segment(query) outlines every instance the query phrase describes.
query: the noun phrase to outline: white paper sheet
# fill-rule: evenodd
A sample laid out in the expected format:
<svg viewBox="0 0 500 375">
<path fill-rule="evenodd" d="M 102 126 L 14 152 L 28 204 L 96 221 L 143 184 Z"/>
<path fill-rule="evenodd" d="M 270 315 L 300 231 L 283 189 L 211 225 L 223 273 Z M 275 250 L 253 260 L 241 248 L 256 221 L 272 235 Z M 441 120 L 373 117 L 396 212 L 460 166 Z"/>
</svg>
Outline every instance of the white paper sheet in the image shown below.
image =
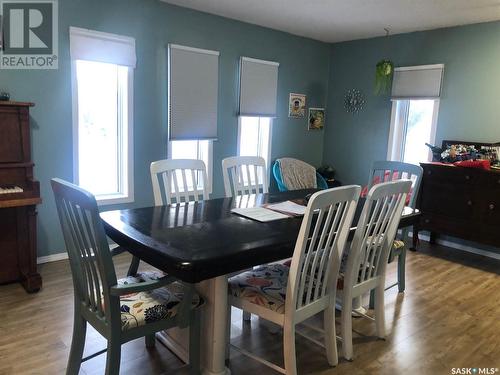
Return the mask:
<svg viewBox="0 0 500 375">
<path fill-rule="evenodd" d="M 261 222 L 266 222 L 283 219 L 289 218 L 289 216 L 263 207 L 254 207 L 252 208 L 233 208 L 230 212 Z"/>
<path fill-rule="evenodd" d="M 296 215 L 304 215 L 307 207 L 293 202 L 291 201 L 284 201 L 286 202 L 282 202 L 274 204 L 270 204 L 266 206 L 266 208 L 284 213 L 286 213 Z"/>
</svg>

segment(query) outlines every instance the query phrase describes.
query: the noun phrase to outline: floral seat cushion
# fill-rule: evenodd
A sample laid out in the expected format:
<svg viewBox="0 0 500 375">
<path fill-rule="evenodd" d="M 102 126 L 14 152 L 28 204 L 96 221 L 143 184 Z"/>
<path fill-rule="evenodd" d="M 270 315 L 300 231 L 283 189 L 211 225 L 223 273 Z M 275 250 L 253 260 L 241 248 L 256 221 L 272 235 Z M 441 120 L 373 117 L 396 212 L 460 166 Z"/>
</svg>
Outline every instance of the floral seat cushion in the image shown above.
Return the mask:
<svg viewBox="0 0 500 375">
<path fill-rule="evenodd" d="M 252 270 L 241 273 L 229 279 L 229 292 L 232 297 L 235 297 L 280 313 L 284 313 L 285 309 L 285 302 L 288 277 L 290 268 L 283 264 L 276 263 L 274 264 L 262 265 Z"/>
<path fill-rule="evenodd" d="M 127 294 L 120 297 L 121 324 L 122 330 L 126 330 L 164 319 L 176 317 L 178 311 L 179 305 L 183 298 L 184 294 L 183 284 L 175 282 L 164 287 L 148 291 Z M 134 284 L 158 279 L 166 275 L 159 272 L 143 272 L 133 276 L 129 276 L 118 280 L 118 285 L 123 285 Z M 192 301 L 191 308 L 197 308 L 203 305 L 204 301 L 198 294 L 194 294 Z"/>
</svg>

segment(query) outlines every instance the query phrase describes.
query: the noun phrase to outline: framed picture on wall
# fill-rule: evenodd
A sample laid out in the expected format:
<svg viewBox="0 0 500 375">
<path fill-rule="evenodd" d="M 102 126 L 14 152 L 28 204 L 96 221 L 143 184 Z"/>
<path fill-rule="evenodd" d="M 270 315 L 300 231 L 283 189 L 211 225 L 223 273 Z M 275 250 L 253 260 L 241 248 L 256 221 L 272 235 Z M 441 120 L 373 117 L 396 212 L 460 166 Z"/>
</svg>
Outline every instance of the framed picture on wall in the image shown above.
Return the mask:
<svg viewBox="0 0 500 375">
<path fill-rule="evenodd" d="M 325 109 L 323 108 L 309 108 L 308 119 L 308 130 L 321 130 L 324 128 L 325 116 Z"/>
<path fill-rule="evenodd" d="M 289 117 L 296 118 L 303 118 L 305 115 L 306 99 L 306 95 L 302 94 L 290 93 L 289 96 Z"/>
</svg>

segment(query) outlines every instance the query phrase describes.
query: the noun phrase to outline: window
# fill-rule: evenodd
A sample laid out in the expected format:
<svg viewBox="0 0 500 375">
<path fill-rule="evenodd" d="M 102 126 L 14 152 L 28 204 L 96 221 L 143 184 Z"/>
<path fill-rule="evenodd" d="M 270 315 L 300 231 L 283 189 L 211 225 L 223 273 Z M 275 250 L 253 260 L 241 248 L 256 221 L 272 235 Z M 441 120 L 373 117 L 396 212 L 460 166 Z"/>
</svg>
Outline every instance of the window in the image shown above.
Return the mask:
<svg viewBox="0 0 500 375">
<path fill-rule="evenodd" d="M 135 64 L 135 43 L 133 39 L 82 29 L 70 28 L 70 37 L 72 64 L 74 132 L 74 175 L 75 183 L 94 194 L 99 204 L 109 204 L 133 202 L 132 124 L 133 90 L 133 68 Z M 130 43 L 129 52 L 122 43 Z"/>
<path fill-rule="evenodd" d="M 272 119 L 267 117 L 254 117 L 240 116 L 239 121 L 238 150 L 238 156 L 260 156 L 266 161 L 266 165 L 269 169 L 271 146 L 271 127 Z"/>
<path fill-rule="evenodd" d="M 392 100 L 393 100 L 387 159 L 397 161 L 402 161 L 415 164 L 432 160 L 432 154 L 426 143 L 435 144 L 436 127 L 444 70 L 444 64 L 427 65 L 406 67 L 399 67 L 395 69 L 392 87 Z"/>
<path fill-rule="evenodd" d="M 218 90 L 219 52 L 185 46 L 170 44 L 168 48 L 168 92 L 169 110 L 168 114 L 169 128 L 169 138 L 168 157 L 174 159 L 196 159 L 203 160 L 207 169 L 207 192 L 212 193 L 212 154 L 213 140 L 217 139 L 218 107 Z M 179 186 L 183 185 L 180 171 L 177 175 Z M 201 176 L 199 172 L 197 178 L 198 187 L 201 188 Z M 191 190 L 193 186 L 187 186 Z"/>
<path fill-rule="evenodd" d="M 257 156 L 261 157 L 265 160 L 267 169 L 270 167 L 271 144 L 272 128 L 271 130 L 272 118 L 276 117 L 278 76 L 279 63 L 271 61 L 263 60 L 247 57 L 240 57 L 240 99 L 238 138 L 238 146 L 237 148 L 239 156 Z M 247 176 L 242 176 L 246 183 Z"/>
<path fill-rule="evenodd" d="M 393 111 L 391 125 L 391 132 L 389 142 L 388 159 L 398 161 L 416 164 L 432 160 L 432 154 L 425 143 L 434 144 L 439 103 L 439 99 L 431 100 L 410 100 L 393 100 Z"/>
<path fill-rule="evenodd" d="M 212 167 L 213 145 L 212 141 L 208 140 L 188 140 L 186 141 L 171 141 L 169 149 L 169 158 L 174 159 L 196 159 L 203 160 L 207 168 L 208 188 L 208 192 L 212 193 Z M 199 172 L 196 177 L 198 185 L 198 188 L 202 188 L 201 182 L 202 178 Z M 177 178 L 180 186 L 182 186 L 182 177 L 179 171 Z M 187 184 L 188 183 L 189 190 L 194 190 L 191 182 L 188 178 Z"/>
</svg>

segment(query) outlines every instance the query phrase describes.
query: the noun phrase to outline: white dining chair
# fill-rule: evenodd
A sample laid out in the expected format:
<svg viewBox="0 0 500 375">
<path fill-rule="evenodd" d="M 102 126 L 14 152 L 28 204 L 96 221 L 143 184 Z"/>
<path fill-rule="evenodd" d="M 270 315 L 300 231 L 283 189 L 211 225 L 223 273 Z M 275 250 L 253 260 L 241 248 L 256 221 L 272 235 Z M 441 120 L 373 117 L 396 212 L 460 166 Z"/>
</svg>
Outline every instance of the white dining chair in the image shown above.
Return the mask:
<svg viewBox="0 0 500 375">
<path fill-rule="evenodd" d="M 350 248 L 346 249 L 347 253 L 347 260 L 345 264 L 345 270 L 341 270 L 337 287 L 341 296 L 341 331 L 343 355 L 347 360 L 352 360 L 353 356 L 352 333 L 352 315 L 353 299 L 358 298 L 364 294 L 374 290 L 375 318 L 356 312 L 364 317 L 375 321 L 377 337 L 385 338 L 384 296 L 386 268 L 390 250 L 395 237 L 406 199 L 412 184 L 410 180 L 401 180 L 392 182 L 381 183 L 372 187 L 367 196 Z"/>
<path fill-rule="evenodd" d="M 222 160 L 222 167 L 225 193 L 226 197 L 235 197 L 248 194 L 268 193 L 267 170 L 265 161 L 262 157 L 252 156 L 235 156 L 233 157 L 229 157 Z"/>
<path fill-rule="evenodd" d="M 246 195 L 264 193 L 268 193 L 267 172 L 265 160 L 261 157 L 253 156 L 235 156 L 226 158 L 222 160 L 222 167 L 225 193 L 226 197 L 240 197 Z M 251 321 L 251 313 L 243 312 L 243 321 Z M 241 197 L 242 201 L 236 203 L 238 206 L 245 205 L 245 201 Z"/>
<path fill-rule="evenodd" d="M 295 337 L 296 325 L 323 311 L 325 348 L 329 364 L 335 366 L 338 362 L 335 328 L 335 308 L 336 286 L 342 251 L 346 243 L 356 208 L 361 189 L 359 186 L 346 186 L 340 188 L 325 190 L 313 194 L 309 201 L 299 232 L 290 267 L 284 263 L 264 265 L 236 276 L 229 279 L 229 300 L 231 305 L 261 317 L 284 328 L 284 369 L 243 349 L 234 347 L 238 351 L 253 358 L 283 374 L 293 375 L 297 373 L 296 364 Z M 317 339 L 312 341 L 318 343 Z"/>
<path fill-rule="evenodd" d="M 209 199 L 207 184 L 207 176 L 205 164 L 202 160 L 190 159 L 165 159 L 152 162 L 150 166 L 151 179 L 155 204 L 157 206 L 168 204 L 204 200 Z M 140 262 L 139 258 L 133 256 L 130 267 L 127 275 L 136 275 Z"/>
<path fill-rule="evenodd" d="M 209 199 L 206 168 L 205 164 L 202 160 L 190 159 L 166 159 L 152 162 L 150 168 L 154 197 L 155 205 L 160 205 L 185 202 L 204 200 Z"/>
<path fill-rule="evenodd" d="M 402 179 L 408 179 L 412 181 L 412 187 L 411 192 L 407 198 L 407 207 L 415 208 L 424 170 L 418 165 L 394 161 L 374 161 L 370 172 L 368 190 L 374 185 L 381 182 L 394 181 Z M 397 256 L 398 262 L 398 281 L 385 288 L 387 289 L 397 286 L 400 293 L 405 291 L 405 266 L 408 236 L 408 227 L 401 229 L 401 240 L 396 239 L 393 244 L 389 257 L 389 262 L 392 262 Z"/>
</svg>

